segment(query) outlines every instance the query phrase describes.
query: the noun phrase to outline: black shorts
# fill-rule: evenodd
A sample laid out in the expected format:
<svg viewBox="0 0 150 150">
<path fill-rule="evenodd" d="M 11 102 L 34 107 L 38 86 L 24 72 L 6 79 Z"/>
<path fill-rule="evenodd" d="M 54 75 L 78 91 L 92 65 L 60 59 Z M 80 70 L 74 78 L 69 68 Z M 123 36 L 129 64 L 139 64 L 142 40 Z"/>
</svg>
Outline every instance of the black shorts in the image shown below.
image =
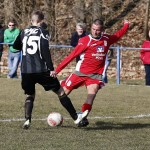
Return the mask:
<svg viewBox="0 0 150 150">
<path fill-rule="evenodd" d="M 26 73 L 22 73 L 22 83 L 21 81 L 22 89 L 23 89 L 25 94 L 31 95 L 35 93 L 35 84 L 37 83 L 43 86 L 45 90 L 45 91 L 54 90 L 52 91 L 57 92 L 60 88 L 60 84 L 57 78 L 50 77 L 50 73 L 49 72 L 46 72 L 42 73 L 32 73 L 28 74 Z"/>
</svg>

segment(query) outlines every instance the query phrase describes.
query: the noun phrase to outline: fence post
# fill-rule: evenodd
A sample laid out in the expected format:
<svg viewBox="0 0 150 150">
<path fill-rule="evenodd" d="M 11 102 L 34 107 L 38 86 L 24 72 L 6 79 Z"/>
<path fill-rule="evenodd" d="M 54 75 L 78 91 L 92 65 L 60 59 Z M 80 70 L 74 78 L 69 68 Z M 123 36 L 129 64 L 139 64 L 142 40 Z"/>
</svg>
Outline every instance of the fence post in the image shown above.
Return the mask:
<svg viewBox="0 0 150 150">
<path fill-rule="evenodd" d="M 118 86 L 120 83 L 120 48 L 121 47 L 117 46 L 117 79 L 116 82 Z"/>
</svg>

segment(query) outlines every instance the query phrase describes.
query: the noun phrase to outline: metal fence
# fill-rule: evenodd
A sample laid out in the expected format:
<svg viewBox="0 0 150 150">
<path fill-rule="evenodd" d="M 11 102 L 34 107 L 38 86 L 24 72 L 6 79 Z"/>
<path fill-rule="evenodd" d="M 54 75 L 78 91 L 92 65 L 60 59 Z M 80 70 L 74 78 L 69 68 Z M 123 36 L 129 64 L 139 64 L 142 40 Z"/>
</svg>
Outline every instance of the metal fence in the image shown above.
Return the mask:
<svg viewBox="0 0 150 150">
<path fill-rule="evenodd" d="M 122 63 L 124 58 L 125 57 L 120 54 L 124 52 L 122 51 L 129 51 L 127 52 L 135 50 L 141 50 L 141 48 L 124 47 L 117 46 L 115 47 L 109 47 L 112 49 L 116 52 L 116 58 L 115 56 L 116 62 L 115 61 L 116 65 L 115 64 L 116 71 L 116 84 L 119 85 L 121 81 L 121 73 Z M 53 48 L 55 48 L 55 51 L 57 47 L 58 51 L 61 50 L 59 49 L 64 50 L 67 48 L 68 48 L 72 50 L 72 47 L 71 46 L 63 45 L 50 45 L 50 49 Z M 137 62 L 134 64 L 140 64 L 141 62 L 140 58 L 141 57 L 137 56 L 137 60 L 134 60 Z M 60 57 L 57 57 L 58 61 L 59 62 L 55 64 L 58 64 L 63 58 L 67 55 L 69 54 L 65 54 L 65 56 L 63 54 L 59 60 L 58 58 Z M 148 48 L 144 48 L 145 50 L 149 50 Z M 55 57 L 58 55 L 54 54 Z M 76 64 L 72 64 L 70 65 L 74 65 Z M 57 51 L 55 52 L 56 54 L 57 52 Z M 138 53 L 140 54 L 139 51 Z M 133 57 L 135 57 L 134 55 Z M 128 59 L 127 57 L 126 59 Z M 56 60 L 55 62 L 57 62 Z"/>
<path fill-rule="evenodd" d="M 51 51 L 52 56 L 55 67 L 61 62 L 61 60 L 65 57 L 72 51 L 73 47 L 68 45 L 49 45 L 49 47 Z M 121 81 L 120 79 L 121 77 L 121 73 L 122 59 L 123 59 L 121 55 L 121 54 L 124 50 L 126 51 L 141 50 L 141 48 L 126 47 L 122 47 L 119 46 L 115 47 L 111 47 L 116 53 L 116 67 L 115 65 L 116 69 L 116 84 L 119 85 Z M 69 66 L 70 67 L 75 68 L 75 61 L 74 61 L 70 63 Z M 0 43 L 1 44 L 11 44 L 9 43 Z M 145 47 L 145 50 L 149 50 L 148 48 L 146 49 Z M 139 60 L 140 62 L 140 57 Z M 67 52 L 66 50 L 67 48 Z"/>
<path fill-rule="evenodd" d="M 116 84 L 119 85 L 120 83 L 120 79 L 121 65 L 121 60 L 122 62 L 121 57 L 121 51 L 127 50 L 125 51 L 140 51 L 141 49 L 144 50 L 148 50 L 149 52 L 150 48 L 141 48 L 127 47 L 122 47 L 118 46 L 116 47 L 112 47 L 115 48 L 117 51 L 117 61 L 116 65 L 117 71 L 116 80 Z M 140 63 L 141 61 L 139 56 L 139 58 Z M 140 52 L 139 53 L 140 55 Z"/>
</svg>

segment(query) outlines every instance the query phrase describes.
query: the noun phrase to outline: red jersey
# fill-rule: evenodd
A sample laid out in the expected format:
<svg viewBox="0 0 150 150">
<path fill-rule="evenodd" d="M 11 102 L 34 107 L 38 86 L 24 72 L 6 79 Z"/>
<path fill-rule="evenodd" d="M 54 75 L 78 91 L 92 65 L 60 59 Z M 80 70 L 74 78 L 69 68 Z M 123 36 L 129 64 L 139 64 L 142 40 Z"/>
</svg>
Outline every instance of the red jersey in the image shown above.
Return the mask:
<svg viewBox="0 0 150 150">
<path fill-rule="evenodd" d="M 84 74 L 102 74 L 103 72 L 105 63 L 106 55 L 111 44 L 112 44 L 118 41 L 126 32 L 128 28 L 129 24 L 127 23 L 125 23 L 123 27 L 113 35 L 103 34 L 102 35 L 99 39 L 95 39 L 90 35 L 88 35 L 80 39 L 77 46 L 74 49 L 58 66 L 56 69 L 56 72 L 59 73 L 62 69 L 66 67 L 69 62 L 70 62 L 79 55 L 81 60 L 77 63 L 75 70 L 80 72 Z"/>
<path fill-rule="evenodd" d="M 140 56 L 143 63 L 144 64 L 150 64 L 150 49 L 148 50 L 144 50 L 144 49 L 140 51 Z M 142 48 L 150 48 L 150 41 L 146 40 L 145 40 L 142 45 Z"/>
</svg>

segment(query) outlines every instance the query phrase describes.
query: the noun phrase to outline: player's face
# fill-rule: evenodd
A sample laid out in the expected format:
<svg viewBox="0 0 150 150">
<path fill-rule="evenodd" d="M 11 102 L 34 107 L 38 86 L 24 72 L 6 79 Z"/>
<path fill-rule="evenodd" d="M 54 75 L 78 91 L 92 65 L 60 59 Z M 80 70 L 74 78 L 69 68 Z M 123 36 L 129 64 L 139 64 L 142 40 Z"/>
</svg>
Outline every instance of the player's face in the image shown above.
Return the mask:
<svg viewBox="0 0 150 150">
<path fill-rule="evenodd" d="M 92 24 L 91 31 L 92 37 L 95 38 L 99 37 L 100 36 L 103 29 L 102 30 L 102 26 L 94 24 Z"/>
</svg>

